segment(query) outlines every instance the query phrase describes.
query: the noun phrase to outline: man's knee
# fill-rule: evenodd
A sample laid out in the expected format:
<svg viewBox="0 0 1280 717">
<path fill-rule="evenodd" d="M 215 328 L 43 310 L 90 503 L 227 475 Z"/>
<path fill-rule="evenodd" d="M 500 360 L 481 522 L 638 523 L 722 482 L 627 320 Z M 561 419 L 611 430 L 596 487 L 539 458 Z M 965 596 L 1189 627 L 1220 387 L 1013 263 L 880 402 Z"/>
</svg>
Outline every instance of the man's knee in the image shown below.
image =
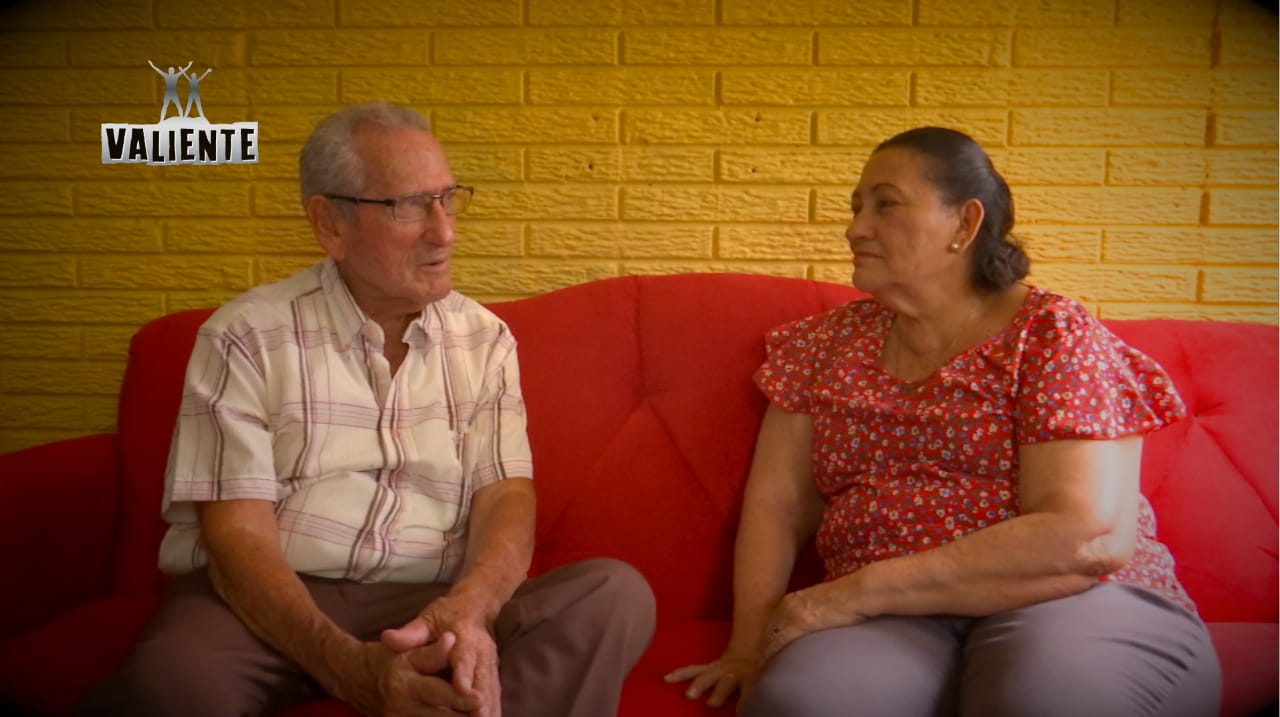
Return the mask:
<svg viewBox="0 0 1280 717">
<path fill-rule="evenodd" d="M 619 560 L 608 558 L 596 558 L 583 561 L 576 565 L 589 588 L 573 608 L 572 614 L 581 618 L 602 620 L 625 628 L 647 640 L 653 634 L 656 618 L 656 599 L 648 582 L 641 573 L 629 564 Z"/>
<path fill-rule="evenodd" d="M 163 646 L 145 643 L 138 646 L 117 673 L 93 686 L 80 702 L 76 712 L 79 717 L 122 715 L 141 717 L 172 715 L 204 716 L 213 717 L 253 714 L 251 706 L 237 702 L 238 691 L 228 688 L 227 681 L 219 678 L 218 658 L 188 650 L 166 650 Z"/>
</svg>

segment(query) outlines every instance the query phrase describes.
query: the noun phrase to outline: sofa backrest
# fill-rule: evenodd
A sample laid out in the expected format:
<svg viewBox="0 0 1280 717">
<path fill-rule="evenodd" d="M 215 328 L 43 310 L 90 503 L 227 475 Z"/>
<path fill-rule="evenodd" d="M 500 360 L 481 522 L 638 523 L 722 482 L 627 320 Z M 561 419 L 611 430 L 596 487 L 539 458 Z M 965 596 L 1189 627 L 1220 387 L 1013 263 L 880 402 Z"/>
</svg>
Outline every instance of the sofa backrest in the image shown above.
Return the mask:
<svg viewBox="0 0 1280 717">
<path fill-rule="evenodd" d="M 593 555 L 624 558 L 646 574 L 658 594 L 660 615 L 672 617 L 728 617 L 731 605 L 731 559 L 738 508 L 764 401 L 750 379 L 763 357 L 763 336 L 770 328 L 858 297 L 851 287 L 776 277 L 706 274 L 608 279 L 490 307 L 510 324 L 518 341 L 539 495 L 536 571 Z M 1122 337 L 1166 366 L 1191 410 L 1191 417 L 1150 437 L 1144 450 L 1143 485 L 1159 516 L 1160 535 L 1178 557 L 1179 574 L 1208 620 L 1275 620 L 1277 608 L 1276 518 L 1277 512 L 1277 359 L 1275 326 L 1152 320 L 1107 323 Z M 117 590 L 154 590 L 158 585 L 155 550 L 164 529 L 158 515 L 165 462 L 185 366 L 197 328 L 209 309 L 166 316 L 143 328 L 134 339 L 120 406 L 121 441 L 126 478 L 125 521 L 115 573 Z M 807 553 L 793 582 L 806 585 L 820 576 L 811 553 Z"/>
</svg>

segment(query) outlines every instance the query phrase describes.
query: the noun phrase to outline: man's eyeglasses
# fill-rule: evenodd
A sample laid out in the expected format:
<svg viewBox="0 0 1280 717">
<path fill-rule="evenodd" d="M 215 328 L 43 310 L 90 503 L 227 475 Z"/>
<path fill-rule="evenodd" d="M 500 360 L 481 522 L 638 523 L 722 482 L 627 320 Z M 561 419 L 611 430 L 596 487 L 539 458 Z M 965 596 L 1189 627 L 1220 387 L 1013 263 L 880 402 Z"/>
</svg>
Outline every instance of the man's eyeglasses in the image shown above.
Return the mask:
<svg viewBox="0 0 1280 717">
<path fill-rule="evenodd" d="M 475 190 L 471 186 L 456 185 L 439 194 L 427 193 L 416 193 L 388 199 L 358 197 L 334 194 L 322 194 L 326 198 L 357 203 L 378 204 L 390 207 L 395 220 L 401 222 L 414 222 L 424 220 L 430 213 L 432 201 L 438 201 L 447 215 L 454 216 L 462 214 L 469 205 Z"/>
</svg>

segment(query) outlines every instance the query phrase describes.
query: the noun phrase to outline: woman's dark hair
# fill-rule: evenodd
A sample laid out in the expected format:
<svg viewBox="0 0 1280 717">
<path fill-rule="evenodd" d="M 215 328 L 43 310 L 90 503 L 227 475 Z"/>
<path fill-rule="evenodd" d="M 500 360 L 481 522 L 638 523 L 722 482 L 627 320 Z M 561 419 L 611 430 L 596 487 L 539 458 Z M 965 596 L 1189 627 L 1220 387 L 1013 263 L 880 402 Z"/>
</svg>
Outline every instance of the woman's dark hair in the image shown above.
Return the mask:
<svg viewBox="0 0 1280 717">
<path fill-rule="evenodd" d="M 995 169 L 986 153 L 975 140 L 960 131 L 941 127 L 921 127 L 898 134 L 877 146 L 874 152 L 893 147 L 911 149 L 927 157 L 927 178 L 936 188 L 946 203 L 954 207 L 971 198 L 977 199 L 984 207 L 984 217 L 976 236 L 973 254 L 972 276 L 976 287 L 982 290 L 997 291 L 1007 288 L 1028 275 L 1031 262 L 1019 241 L 1010 235 L 1014 222 L 1013 200 L 1007 183 Z"/>
</svg>

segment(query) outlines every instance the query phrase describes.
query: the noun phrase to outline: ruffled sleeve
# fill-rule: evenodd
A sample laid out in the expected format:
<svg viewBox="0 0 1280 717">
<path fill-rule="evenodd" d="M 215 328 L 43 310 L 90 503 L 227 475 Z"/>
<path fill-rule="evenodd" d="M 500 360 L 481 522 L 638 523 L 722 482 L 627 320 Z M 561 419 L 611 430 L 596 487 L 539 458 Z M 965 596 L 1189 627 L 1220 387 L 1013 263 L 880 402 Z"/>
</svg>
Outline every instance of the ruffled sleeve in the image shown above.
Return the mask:
<svg viewBox="0 0 1280 717">
<path fill-rule="evenodd" d="M 1068 439 L 1107 440 L 1135 434 L 1146 434 L 1184 417 L 1187 411 L 1169 376 L 1155 361 L 1123 342 L 1076 302 L 1065 299 L 1043 309 L 1028 324 L 1018 382 L 1016 416 L 1019 444 Z"/>
<path fill-rule="evenodd" d="M 754 375 L 755 382 L 771 403 L 789 412 L 810 412 L 814 404 L 814 389 L 819 370 L 819 355 L 828 342 L 824 325 L 825 313 L 782 325 L 765 336 L 766 360 Z"/>
</svg>

